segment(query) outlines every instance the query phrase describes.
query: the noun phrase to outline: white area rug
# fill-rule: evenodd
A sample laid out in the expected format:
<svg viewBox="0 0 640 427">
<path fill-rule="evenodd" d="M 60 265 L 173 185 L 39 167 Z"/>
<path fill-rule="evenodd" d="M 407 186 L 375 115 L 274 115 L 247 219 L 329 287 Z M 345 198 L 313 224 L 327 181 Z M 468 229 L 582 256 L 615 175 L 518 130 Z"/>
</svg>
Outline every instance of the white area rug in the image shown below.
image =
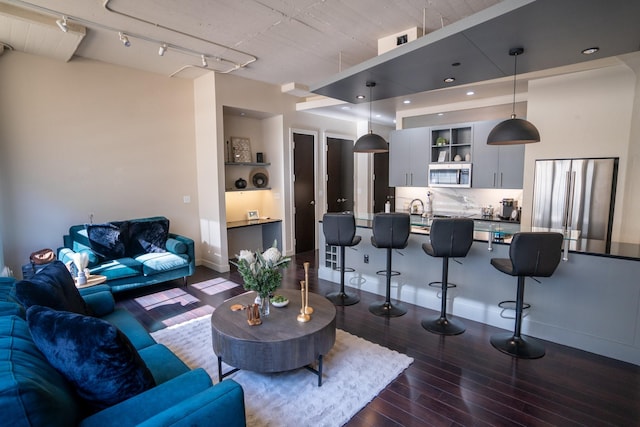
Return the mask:
<svg viewBox="0 0 640 427">
<path fill-rule="evenodd" d="M 262 374 L 241 370 L 229 377 L 241 384 L 244 390 L 248 426 L 342 426 L 413 362 L 412 358 L 373 343 L 338 329 L 335 346 L 323 359 L 323 381 L 321 387 L 317 387 L 317 376 L 305 369 L 275 374 Z M 217 358 L 213 353 L 211 341 L 210 315 L 199 318 L 151 333 L 155 340 L 167 346 L 191 368 L 203 367 L 217 384 Z M 224 372 L 229 370 L 229 366 L 223 365 Z"/>
</svg>

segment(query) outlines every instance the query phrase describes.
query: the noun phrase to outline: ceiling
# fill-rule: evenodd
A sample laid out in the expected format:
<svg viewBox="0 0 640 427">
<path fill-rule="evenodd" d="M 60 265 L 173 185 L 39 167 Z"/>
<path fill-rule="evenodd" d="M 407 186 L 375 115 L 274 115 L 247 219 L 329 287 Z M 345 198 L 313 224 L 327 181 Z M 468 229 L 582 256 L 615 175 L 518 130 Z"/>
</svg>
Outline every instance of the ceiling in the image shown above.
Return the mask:
<svg viewBox="0 0 640 427">
<path fill-rule="evenodd" d="M 345 101 L 309 97 L 300 110 L 345 118 L 368 118 L 369 98 L 359 105 L 352 95 L 372 76 L 379 82 L 373 98 L 387 99 L 372 103 L 373 121 L 392 126 L 397 112 L 426 105 L 465 103 L 470 88 L 478 98 L 508 96 L 512 88 L 512 58 L 507 55 L 507 47 L 516 42 L 525 46 L 526 52 L 519 62 L 518 92 L 526 92 L 526 79 L 551 67 L 571 66 L 576 62 L 575 54 L 563 60 L 566 44 L 558 41 L 569 40 L 575 45 L 598 43 L 607 50 L 613 43 L 624 42 L 615 53 L 600 51 L 599 58 L 639 48 L 640 44 L 639 26 L 629 27 L 628 22 L 640 15 L 640 2 L 621 0 L 536 0 L 485 0 L 136 0 L 0 0 L 0 42 L 15 50 L 46 56 L 65 61 L 83 57 L 180 78 L 192 79 L 212 71 L 227 73 L 282 86 L 284 91 L 299 96 L 308 96 L 307 87 Z M 378 40 L 413 27 L 418 27 L 418 39 L 378 56 Z M 441 75 L 454 60 L 462 63 L 456 86 L 445 88 L 439 83 Z M 522 12 L 516 21 L 502 16 L 510 11 L 534 6 L 547 8 L 544 12 Z M 67 16 L 68 32 L 63 33 L 55 22 Z M 125 47 L 119 37 L 119 31 L 128 37 L 131 46 Z M 161 44 L 168 45 L 164 56 L 158 55 Z M 590 61 L 585 67 L 601 66 L 598 61 Z M 411 95 L 411 104 L 404 104 L 406 97 L 398 95 Z M 478 80 L 490 80 L 479 86 Z"/>
</svg>

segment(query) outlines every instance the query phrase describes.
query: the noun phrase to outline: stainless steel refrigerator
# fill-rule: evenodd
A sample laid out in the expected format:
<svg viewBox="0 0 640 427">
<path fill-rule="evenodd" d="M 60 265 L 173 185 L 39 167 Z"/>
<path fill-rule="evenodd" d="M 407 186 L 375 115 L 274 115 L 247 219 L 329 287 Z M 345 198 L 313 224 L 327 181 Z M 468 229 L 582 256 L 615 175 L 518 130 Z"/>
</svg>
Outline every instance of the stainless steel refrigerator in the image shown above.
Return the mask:
<svg viewBox="0 0 640 427">
<path fill-rule="evenodd" d="M 536 160 L 533 202 L 532 226 L 566 231 L 570 230 L 574 237 L 605 241 L 610 244 L 618 169 L 618 158 Z"/>
</svg>

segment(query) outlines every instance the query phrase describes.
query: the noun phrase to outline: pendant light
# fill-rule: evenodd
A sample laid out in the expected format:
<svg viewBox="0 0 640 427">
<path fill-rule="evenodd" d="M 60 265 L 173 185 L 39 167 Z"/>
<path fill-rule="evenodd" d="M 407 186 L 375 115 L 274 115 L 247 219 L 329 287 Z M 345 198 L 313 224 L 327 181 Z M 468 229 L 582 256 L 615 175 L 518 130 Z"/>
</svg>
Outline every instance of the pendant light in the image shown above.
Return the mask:
<svg viewBox="0 0 640 427">
<path fill-rule="evenodd" d="M 369 89 L 370 96 L 369 99 L 369 133 L 362 136 L 356 141 L 354 148 L 354 152 L 369 153 L 380 153 L 389 151 L 388 143 L 381 136 L 374 134 L 371 128 L 371 118 L 372 88 L 375 87 L 376 83 L 369 80 L 366 84 Z"/>
<path fill-rule="evenodd" d="M 540 136 L 538 131 L 535 126 L 525 119 L 516 119 L 515 108 L 516 80 L 517 68 L 517 56 L 524 52 L 524 48 L 512 48 L 509 52 L 509 56 L 514 56 L 513 100 L 513 108 L 511 118 L 502 122 L 495 126 L 489 134 L 487 140 L 487 145 L 509 145 L 533 143 L 540 141 Z"/>
</svg>

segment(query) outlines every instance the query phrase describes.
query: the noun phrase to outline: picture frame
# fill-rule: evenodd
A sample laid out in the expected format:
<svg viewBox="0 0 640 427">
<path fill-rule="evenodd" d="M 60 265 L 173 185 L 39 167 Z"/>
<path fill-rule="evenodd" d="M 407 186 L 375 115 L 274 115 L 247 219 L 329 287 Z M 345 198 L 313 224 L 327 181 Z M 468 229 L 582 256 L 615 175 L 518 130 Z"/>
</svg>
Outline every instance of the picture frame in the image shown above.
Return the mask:
<svg viewBox="0 0 640 427">
<path fill-rule="evenodd" d="M 446 162 L 447 156 L 447 152 L 446 150 L 442 150 L 439 152 L 438 161 L 439 162 Z"/>
<path fill-rule="evenodd" d="M 252 155 L 251 150 L 250 139 L 245 137 L 232 137 L 231 138 L 232 162 L 241 163 L 252 163 Z"/>
<path fill-rule="evenodd" d="M 254 220 L 258 220 L 259 218 L 259 211 L 257 210 L 248 210 L 247 213 L 247 218 L 249 221 Z"/>
</svg>

